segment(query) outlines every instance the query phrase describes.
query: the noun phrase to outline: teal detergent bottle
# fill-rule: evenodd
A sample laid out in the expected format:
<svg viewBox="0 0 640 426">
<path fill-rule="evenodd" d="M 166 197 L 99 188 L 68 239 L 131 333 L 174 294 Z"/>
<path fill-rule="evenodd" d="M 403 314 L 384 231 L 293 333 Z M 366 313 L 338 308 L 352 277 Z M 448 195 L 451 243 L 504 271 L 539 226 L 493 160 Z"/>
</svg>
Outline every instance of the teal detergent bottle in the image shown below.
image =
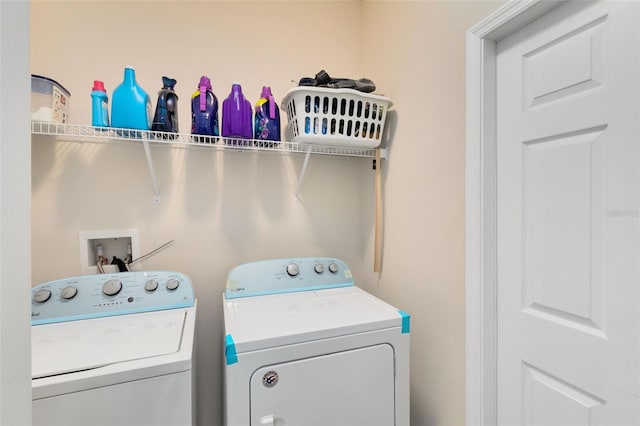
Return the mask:
<svg viewBox="0 0 640 426">
<path fill-rule="evenodd" d="M 97 127 L 109 127 L 108 98 L 103 81 L 94 80 L 94 85 L 91 92 L 92 104 L 92 126 Z"/>
<path fill-rule="evenodd" d="M 152 108 L 150 98 L 147 92 L 136 82 L 135 69 L 127 66 L 124 70 L 124 80 L 114 91 L 112 96 L 111 123 L 112 127 L 130 129 L 150 130 L 151 126 L 152 116 L 151 110 Z"/>
</svg>

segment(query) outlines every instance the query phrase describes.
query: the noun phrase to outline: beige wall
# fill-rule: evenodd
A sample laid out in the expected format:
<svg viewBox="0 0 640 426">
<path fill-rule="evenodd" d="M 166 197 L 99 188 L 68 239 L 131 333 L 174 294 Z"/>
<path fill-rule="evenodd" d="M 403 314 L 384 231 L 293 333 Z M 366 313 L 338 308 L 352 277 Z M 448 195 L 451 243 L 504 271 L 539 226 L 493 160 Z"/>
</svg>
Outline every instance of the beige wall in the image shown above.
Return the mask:
<svg viewBox="0 0 640 426">
<path fill-rule="evenodd" d="M 363 6 L 363 66 L 393 100 L 396 119 L 384 180 L 385 206 L 384 263 L 379 278 L 367 272 L 366 280 L 374 294 L 411 313 L 411 378 L 411 425 L 462 425 L 465 421 L 465 160 L 465 137 L 466 31 L 499 6 L 500 2 L 476 1 L 364 1 Z"/>
<path fill-rule="evenodd" d="M 232 82 L 239 80 L 249 101 L 255 102 L 264 83 L 270 85 L 279 101 L 301 76 L 312 76 L 322 68 L 336 76 L 371 77 L 395 105 L 389 124 L 390 159 L 384 164 L 385 224 L 383 273 L 379 276 L 372 273 L 373 177 L 370 160 L 312 157 L 302 189 L 302 202 L 296 203 L 292 198 L 303 159 L 300 155 L 255 154 L 194 149 L 151 148 L 162 199 L 155 205 L 142 147 L 136 145 L 55 143 L 46 138 L 33 137 L 32 186 L 32 269 L 33 284 L 79 273 L 78 232 L 85 230 L 138 228 L 142 254 L 173 238 L 175 245 L 144 262 L 143 267 L 184 271 L 193 279 L 198 300 L 198 424 L 219 424 L 221 417 L 221 366 L 222 318 L 220 297 L 228 270 L 236 264 L 271 257 L 318 255 L 337 256 L 350 263 L 358 284 L 412 314 L 412 425 L 454 425 L 464 423 L 464 138 L 465 30 L 498 6 L 493 2 L 186 2 L 80 2 L 36 1 L 31 4 L 31 72 L 55 78 L 71 91 L 71 122 L 90 124 L 90 90 L 94 79 L 104 80 L 109 95 L 121 80 L 123 66 L 135 66 L 139 82 L 155 101 L 162 74 L 178 79 L 180 130 L 189 131 L 189 97 L 203 73 L 210 77 L 219 100 L 227 96 Z M 266 24 L 271 29 L 268 38 L 258 36 Z"/>
</svg>

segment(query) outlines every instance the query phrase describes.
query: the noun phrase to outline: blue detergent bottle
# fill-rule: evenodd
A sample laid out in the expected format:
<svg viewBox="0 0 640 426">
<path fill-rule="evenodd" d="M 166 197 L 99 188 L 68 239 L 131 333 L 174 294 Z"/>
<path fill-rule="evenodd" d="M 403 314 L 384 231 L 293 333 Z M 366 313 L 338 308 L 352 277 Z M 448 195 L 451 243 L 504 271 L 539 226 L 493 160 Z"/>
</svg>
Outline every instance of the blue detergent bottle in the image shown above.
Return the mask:
<svg viewBox="0 0 640 426">
<path fill-rule="evenodd" d="M 252 119 L 253 113 L 251 103 L 243 96 L 241 85 L 233 82 L 231 92 L 228 97 L 224 100 L 222 110 L 222 136 L 237 139 L 253 139 L 253 126 Z M 225 143 L 234 144 L 237 142 L 232 140 L 227 140 Z"/>
<path fill-rule="evenodd" d="M 131 129 L 149 130 L 151 127 L 151 101 L 149 96 L 145 90 L 136 82 L 135 69 L 127 66 L 124 70 L 124 81 L 114 90 L 112 98 L 111 119 L 112 127 Z"/>
<path fill-rule="evenodd" d="M 94 80 L 94 85 L 91 92 L 92 104 L 92 126 L 99 127 L 109 127 L 108 98 L 103 81 Z"/>
<path fill-rule="evenodd" d="M 263 86 L 261 95 L 255 106 L 255 122 L 254 132 L 256 141 L 257 140 L 281 141 L 280 122 L 280 112 L 272 94 L 270 87 L 266 86 Z M 273 144 L 268 145 L 273 147 Z"/>
<path fill-rule="evenodd" d="M 163 83 L 163 87 L 158 93 L 158 97 L 155 114 L 152 125 L 152 130 L 157 131 L 175 133 L 179 133 L 177 107 L 178 97 L 174 90 L 177 80 L 164 76 L 162 78 Z M 172 135 L 164 135 L 168 137 Z"/>
<path fill-rule="evenodd" d="M 196 135 L 219 136 L 218 117 L 218 99 L 212 91 L 212 86 L 210 80 L 207 76 L 202 76 L 199 83 L 198 89 L 193 94 L 191 98 L 192 126 L 191 133 Z M 208 142 L 205 137 L 198 139 L 203 142 Z"/>
</svg>

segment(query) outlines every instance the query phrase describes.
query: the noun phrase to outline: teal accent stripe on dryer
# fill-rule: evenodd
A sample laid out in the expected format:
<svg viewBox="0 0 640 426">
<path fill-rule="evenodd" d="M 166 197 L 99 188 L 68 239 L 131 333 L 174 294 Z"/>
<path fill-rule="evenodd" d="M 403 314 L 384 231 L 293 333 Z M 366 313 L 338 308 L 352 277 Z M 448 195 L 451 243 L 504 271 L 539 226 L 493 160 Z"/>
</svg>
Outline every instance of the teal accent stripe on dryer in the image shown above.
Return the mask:
<svg viewBox="0 0 640 426">
<path fill-rule="evenodd" d="M 408 333 L 410 333 L 410 314 L 407 313 L 401 310 L 398 310 L 398 312 L 402 318 L 402 332 L 403 334 Z"/>
<path fill-rule="evenodd" d="M 225 351 L 226 365 L 231 365 L 237 363 L 238 361 L 235 345 L 234 341 L 231 335 L 226 335 L 225 340 Z"/>
</svg>

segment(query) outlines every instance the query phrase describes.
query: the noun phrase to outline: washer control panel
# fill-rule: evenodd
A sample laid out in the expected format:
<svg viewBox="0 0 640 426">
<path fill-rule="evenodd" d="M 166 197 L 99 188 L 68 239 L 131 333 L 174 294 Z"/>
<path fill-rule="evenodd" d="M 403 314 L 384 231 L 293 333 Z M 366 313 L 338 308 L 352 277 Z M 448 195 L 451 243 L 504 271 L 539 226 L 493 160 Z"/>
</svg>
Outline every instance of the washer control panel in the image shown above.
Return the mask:
<svg viewBox="0 0 640 426">
<path fill-rule="evenodd" d="M 284 293 L 353 286 L 354 282 L 349 268 L 345 262 L 335 258 L 317 257 L 319 258 L 307 257 L 303 258 L 293 258 L 277 259 L 254 262 L 240 265 L 231 270 L 228 276 L 225 294 L 226 299 Z"/>
<path fill-rule="evenodd" d="M 32 289 L 32 305 L 31 324 L 36 325 L 110 316 L 179 308 L 194 306 L 194 295 L 191 281 L 185 274 L 169 271 L 137 271 L 108 274 L 86 275 L 62 279 L 40 284 Z"/>
</svg>

